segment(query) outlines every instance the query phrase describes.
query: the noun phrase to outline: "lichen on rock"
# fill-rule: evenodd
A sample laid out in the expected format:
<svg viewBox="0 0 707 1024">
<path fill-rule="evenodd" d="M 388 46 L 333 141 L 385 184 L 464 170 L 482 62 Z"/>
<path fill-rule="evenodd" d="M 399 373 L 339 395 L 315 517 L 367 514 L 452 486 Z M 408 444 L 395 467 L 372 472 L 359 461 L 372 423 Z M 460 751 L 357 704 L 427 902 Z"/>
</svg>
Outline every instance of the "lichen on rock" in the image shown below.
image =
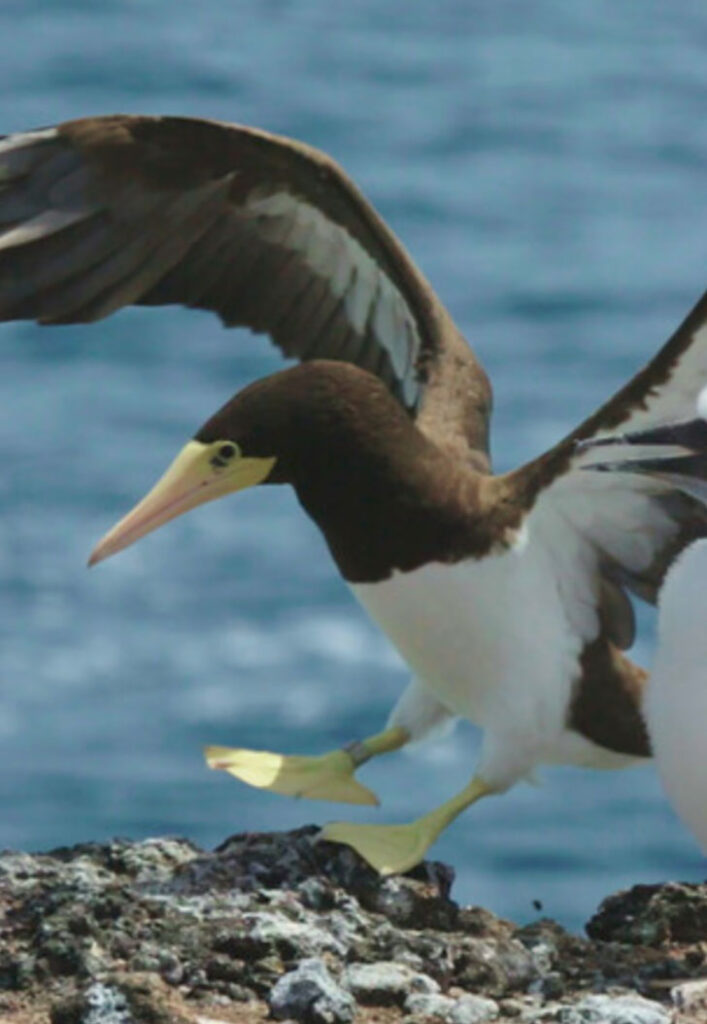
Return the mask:
<svg viewBox="0 0 707 1024">
<path fill-rule="evenodd" d="M 446 866 L 428 861 L 403 877 L 381 879 L 348 848 L 317 842 L 317 829 L 310 827 L 287 833 L 233 836 L 211 853 L 179 839 L 84 844 L 40 854 L 0 854 L 0 1020 L 5 1024 L 170 1024 L 245 1024 L 274 1018 L 312 1024 L 426 1024 L 480 1024 L 487 1021 L 634 1024 L 665 1024 L 675 1012 L 681 1024 L 704 1024 L 704 980 L 707 973 L 707 886 L 643 886 L 607 899 L 588 926 L 590 939 L 570 934 L 549 920 L 519 928 L 479 907 L 459 907 L 450 897 L 454 873 Z"/>
</svg>

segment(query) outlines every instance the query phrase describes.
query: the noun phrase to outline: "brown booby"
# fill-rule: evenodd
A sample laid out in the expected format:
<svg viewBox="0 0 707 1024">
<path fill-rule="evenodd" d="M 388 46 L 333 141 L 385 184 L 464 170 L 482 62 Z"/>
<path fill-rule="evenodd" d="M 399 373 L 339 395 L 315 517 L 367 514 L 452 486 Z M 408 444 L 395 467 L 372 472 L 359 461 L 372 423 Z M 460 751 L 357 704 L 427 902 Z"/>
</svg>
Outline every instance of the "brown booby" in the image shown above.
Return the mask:
<svg viewBox="0 0 707 1024">
<path fill-rule="evenodd" d="M 170 117 L 109 116 L 81 120 L 0 140 L 0 319 L 33 319 L 45 324 L 95 321 L 128 304 L 181 304 L 215 311 L 227 326 L 243 325 L 264 333 L 301 364 L 251 384 L 201 426 L 151 493 L 100 542 L 90 561 L 103 559 L 190 508 L 251 485 L 288 483 L 319 528 L 344 579 L 407 662 L 414 675 L 383 732 L 316 759 L 211 747 L 208 762 L 258 786 L 285 793 L 369 803 L 376 798 L 353 778 L 356 766 L 461 715 L 484 729 L 480 756 L 470 785 L 440 807 L 407 826 L 330 824 L 323 836 L 352 846 L 384 873 L 408 868 L 463 809 L 485 795 L 502 792 L 546 762 L 615 768 L 651 754 L 640 707 L 647 674 L 623 654 L 635 638 L 631 593 L 654 603 L 667 568 L 683 546 L 707 533 L 706 509 L 681 481 L 634 471 L 586 472 L 603 451 L 589 443 L 686 419 L 707 379 L 707 292 L 656 356 L 619 392 L 555 447 L 511 473 L 492 475 L 487 451 L 491 393 L 485 373 L 438 298 L 392 232 L 332 158 L 299 142 L 236 125 Z"/>
</svg>

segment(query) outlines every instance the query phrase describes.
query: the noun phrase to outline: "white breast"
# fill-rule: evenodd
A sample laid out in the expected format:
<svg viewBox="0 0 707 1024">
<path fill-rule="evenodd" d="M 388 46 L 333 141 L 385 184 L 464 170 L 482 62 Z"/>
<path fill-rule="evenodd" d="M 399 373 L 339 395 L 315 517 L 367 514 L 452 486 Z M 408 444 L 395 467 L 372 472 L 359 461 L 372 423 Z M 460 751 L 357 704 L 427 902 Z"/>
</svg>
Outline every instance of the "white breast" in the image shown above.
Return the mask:
<svg viewBox="0 0 707 1024">
<path fill-rule="evenodd" d="M 397 573 L 381 583 L 354 585 L 352 589 L 369 614 L 385 632 L 416 675 L 450 711 L 485 728 L 482 772 L 487 780 L 506 787 L 540 761 L 557 759 L 554 749 L 564 730 L 572 684 L 576 676 L 581 640 L 567 625 L 553 564 L 540 545 L 531 545 L 524 535 L 513 548 L 477 561 L 472 559 L 453 565 L 434 563 L 408 573 Z"/>
<path fill-rule="evenodd" d="M 707 593 L 707 541 L 701 541 L 688 548 L 671 569 L 660 596 L 659 645 L 645 700 L 645 712 L 658 769 L 667 794 L 678 813 L 695 834 L 707 854 L 707 630 L 705 626 L 705 597 Z"/>
</svg>

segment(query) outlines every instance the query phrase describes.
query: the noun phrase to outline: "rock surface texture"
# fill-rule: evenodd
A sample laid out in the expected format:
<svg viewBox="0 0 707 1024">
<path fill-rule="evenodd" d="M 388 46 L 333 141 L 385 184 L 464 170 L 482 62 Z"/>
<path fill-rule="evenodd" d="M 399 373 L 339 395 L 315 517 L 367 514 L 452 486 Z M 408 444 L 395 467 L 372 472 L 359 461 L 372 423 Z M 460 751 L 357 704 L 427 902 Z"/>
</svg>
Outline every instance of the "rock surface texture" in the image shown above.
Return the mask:
<svg viewBox="0 0 707 1024">
<path fill-rule="evenodd" d="M 310 1024 L 425 1024 L 482 1024 L 489 1022 L 581 1024 L 707 1024 L 707 885 L 641 886 L 607 899 L 588 926 L 589 940 L 571 935 L 550 920 L 519 928 L 478 907 L 458 907 L 450 898 L 452 871 L 430 861 L 404 877 L 381 880 L 348 849 L 316 842 L 316 828 L 304 828 L 292 833 L 234 836 L 210 854 L 178 839 L 81 845 L 40 855 L 0 854 L 0 1021 L 4 1024 L 242 1024 L 275 1019 Z"/>
</svg>

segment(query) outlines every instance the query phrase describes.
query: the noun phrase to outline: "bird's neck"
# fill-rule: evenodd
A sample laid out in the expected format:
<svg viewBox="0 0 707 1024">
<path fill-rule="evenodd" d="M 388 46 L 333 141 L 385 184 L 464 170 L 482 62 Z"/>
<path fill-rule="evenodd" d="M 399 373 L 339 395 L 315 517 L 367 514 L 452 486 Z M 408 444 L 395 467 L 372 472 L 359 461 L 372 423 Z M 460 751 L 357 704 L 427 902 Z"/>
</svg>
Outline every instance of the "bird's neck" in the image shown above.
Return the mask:
<svg viewBox="0 0 707 1024">
<path fill-rule="evenodd" d="M 412 426 L 404 445 L 396 438 L 389 446 L 380 436 L 374 446 L 353 445 L 347 450 L 330 450 L 314 470 L 310 460 L 307 473 L 293 481 L 300 503 L 319 526 L 342 575 L 350 582 L 375 582 L 389 577 L 394 571 L 409 571 L 431 561 L 452 563 L 467 557 L 480 557 L 493 546 L 485 498 L 484 477 L 450 457 L 430 443 Z"/>
</svg>

